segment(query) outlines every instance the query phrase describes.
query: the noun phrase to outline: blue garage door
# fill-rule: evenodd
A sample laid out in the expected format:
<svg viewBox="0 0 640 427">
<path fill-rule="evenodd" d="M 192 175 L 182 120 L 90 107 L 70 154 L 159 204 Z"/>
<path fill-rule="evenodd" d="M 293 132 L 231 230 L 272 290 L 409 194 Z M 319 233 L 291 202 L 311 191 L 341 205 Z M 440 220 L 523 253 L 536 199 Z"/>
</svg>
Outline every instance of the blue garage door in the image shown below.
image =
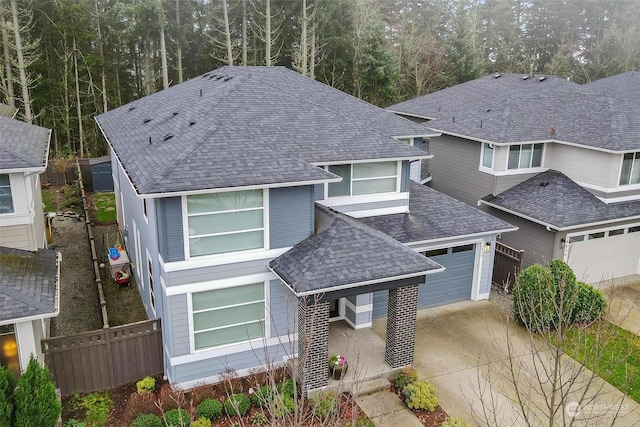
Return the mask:
<svg viewBox="0 0 640 427">
<path fill-rule="evenodd" d="M 427 276 L 427 283 L 420 285 L 419 290 L 419 308 L 431 307 L 464 300 L 471 298 L 475 256 L 475 245 L 472 244 L 440 249 L 426 252 L 427 256 L 436 262 L 446 267 L 445 271 Z M 388 291 L 378 291 L 373 294 L 373 317 L 382 317 L 387 315 Z"/>
</svg>

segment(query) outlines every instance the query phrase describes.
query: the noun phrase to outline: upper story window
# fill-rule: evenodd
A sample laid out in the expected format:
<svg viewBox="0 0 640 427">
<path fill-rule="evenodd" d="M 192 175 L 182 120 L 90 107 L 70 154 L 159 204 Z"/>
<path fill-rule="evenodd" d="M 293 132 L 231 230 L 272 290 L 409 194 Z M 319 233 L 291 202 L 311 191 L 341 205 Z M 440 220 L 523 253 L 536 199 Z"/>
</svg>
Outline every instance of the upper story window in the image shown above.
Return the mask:
<svg viewBox="0 0 640 427">
<path fill-rule="evenodd" d="M 191 257 L 254 249 L 265 248 L 265 230 L 263 190 L 248 190 L 229 192 L 187 196 L 187 212 L 189 251 Z"/>
<path fill-rule="evenodd" d="M 640 152 L 636 152 L 634 153 L 628 153 L 624 154 L 621 172 L 620 176 L 619 185 L 627 185 L 640 184 Z"/>
<path fill-rule="evenodd" d="M 211 290 L 192 294 L 193 337 L 194 349 L 197 350 L 247 341 L 264 337 L 265 331 L 266 308 L 265 283 L 255 283 L 241 286 Z"/>
<path fill-rule="evenodd" d="M 492 169 L 493 167 L 494 148 L 493 144 L 486 143 L 482 143 L 482 166 L 486 168 Z"/>
<path fill-rule="evenodd" d="M 13 213 L 14 211 L 9 175 L 7 174 L 0 174 L 0 214 L 9 213 Z"/>
<path fill-rule="evenodd" d="M 343 178 L 342 182 L 334 183 L 328 184 L 328 197 L 335 197 L 364 195 L 393 192 L 397 191 L 398 177 L 398 162 L 392 161 L 386 162 L 364 163 L 337 165 L 332 165 L 328 167 L 329 171 Z"/>
<path fill-rule="evenodd" d="M 509 147 L 509 152 L 507 169 L 520 169 L 540 167 L 542 166 L 543 143 L 539 143 L 537 144 L 531 144 L 513 145 Z"/>
</svg>

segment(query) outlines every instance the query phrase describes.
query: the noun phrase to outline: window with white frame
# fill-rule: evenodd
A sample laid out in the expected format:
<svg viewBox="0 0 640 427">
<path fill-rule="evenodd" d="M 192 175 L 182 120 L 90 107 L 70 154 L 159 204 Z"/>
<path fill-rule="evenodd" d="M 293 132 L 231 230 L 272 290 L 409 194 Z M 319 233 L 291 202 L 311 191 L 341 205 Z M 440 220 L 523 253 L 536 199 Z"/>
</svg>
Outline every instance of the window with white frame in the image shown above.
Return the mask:
<svg viewBox="0 0 640 427">
<path fill-rule="evenodd" d="M 510 145 L 509 150 L 507 169 L 513 170 L 514 169 L 522 169 L 540 167 L 542 166 L 543 148 L 544 144 L 540 143 L 536 144 Z"/>
<path fill-rule="evenodd" d="M 629 185 L 640 184 L 640 152 L 633 153 L 624 153 L 619 183 L 619 185 Z"/>
<path fill-rule="evenodd" d="M 265 248 L 265 230 L 263 190 L 247 190 L 239 191 L 187 196 L 188 243 L 190 256 L 193 257 L 254 249 Z"/>
<path fill-rule="evenodd" d="M 13 213 L 14 211 L 10 181 L 8 174 L 0 174 L 0 214 L 7 213 Z"/>
<path fill-rule="evenodd" d="M 152 260 L 149 253 L 147 251 L 147 258 L 148 276 L 150 303 L 151 307 L 155 310 L 155 293 L 154 284 L 153 267 Z"/>
<path fill-rule="evenodd" d="M 392 161 L 385 162 L 361 163 L 352 164 L 334 165 L 328 166 L 329 171 L 343 178 L 341 182 L 328 184 L 328 197 L 338 197 L 364 195 L 383 193 L 388 193 L 397 191 L 398 176 L 398 162 Z"/>
<path fill-rule="evenodd" d="M 265 282 L 194 293 L 191 295 L 192 303 L 193 336 L 194 349 L 198 350 L 248 341 L 263 338 L 265 333 L 266 306 L 265 289 Z"/>
<path fill-rule="evenodd" d="M 493 144 L 486 143 L 482 143 L 482 166 L 486 168 L 492 169 L 493 167 L 494 148 Z"/>
</svg>

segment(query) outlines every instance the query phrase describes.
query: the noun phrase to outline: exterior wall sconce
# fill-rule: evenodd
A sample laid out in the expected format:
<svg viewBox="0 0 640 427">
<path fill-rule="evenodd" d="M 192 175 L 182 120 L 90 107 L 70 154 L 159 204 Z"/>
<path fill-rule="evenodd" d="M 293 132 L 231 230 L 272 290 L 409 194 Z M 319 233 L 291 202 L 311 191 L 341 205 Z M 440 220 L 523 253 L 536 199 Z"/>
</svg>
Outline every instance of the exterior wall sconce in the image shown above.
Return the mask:
<svg viewBox="0 0 640 427">
<path fill-rule="evenodd" d="M 486 242 L 483 248 L 483 252 L 485 253 L 489 253 L 491 250 L 491 242 Z"/>
</svg>

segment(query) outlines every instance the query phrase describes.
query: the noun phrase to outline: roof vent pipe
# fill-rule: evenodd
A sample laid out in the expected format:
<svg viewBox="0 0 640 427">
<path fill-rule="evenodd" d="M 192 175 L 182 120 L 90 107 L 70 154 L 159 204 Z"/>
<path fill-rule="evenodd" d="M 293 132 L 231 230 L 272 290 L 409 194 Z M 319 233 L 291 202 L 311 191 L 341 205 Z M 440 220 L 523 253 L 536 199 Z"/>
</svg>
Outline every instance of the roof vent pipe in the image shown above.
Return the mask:
<svg viewBox="0 0 640 427">
<path fill-rule="evenodd" d="M 200 90 L 199 93 L 200 91 L 200 96 L 202 96 L 203 92 L 201 88 Z"/>
<path fill-rule="evenodd" d="M 495 73 L 493 77 L 496 79 L 502 76 L 501 75 L 500 73 L 499 73 Z"/>
<path fill-rule="evenodd" d="M 546 79 L 546 76 L 542 76 L 537 79 L 542 82 L 543 81 Z"/>
</svg>

